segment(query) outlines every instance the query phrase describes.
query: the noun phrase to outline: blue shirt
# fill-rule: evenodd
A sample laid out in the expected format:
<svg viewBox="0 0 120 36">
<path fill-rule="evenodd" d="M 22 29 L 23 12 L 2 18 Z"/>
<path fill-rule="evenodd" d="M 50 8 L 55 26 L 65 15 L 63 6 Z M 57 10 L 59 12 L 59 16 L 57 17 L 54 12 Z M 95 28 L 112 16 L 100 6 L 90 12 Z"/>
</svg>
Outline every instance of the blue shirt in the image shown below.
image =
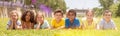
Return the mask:
<svg viewBox="0 0 120 36">
<path fill-rule="evenodd" d="M 113 20 L 108 21 L 110 22 L 106 22 L 103 18 L 98 25 L 100 25 L 98 26 L 102 28 L 100 29 L 114 29 L 116 27 L 114 22 L 113 21 Z"/>
<path fill-rule="evenodd" d="M 65 23 L 65 28 L 79 28 L 80 24 L 79 19 L 77 19 L 75 18 L 72 24 L 68 18 L 66 18 Z"/>
</svg>

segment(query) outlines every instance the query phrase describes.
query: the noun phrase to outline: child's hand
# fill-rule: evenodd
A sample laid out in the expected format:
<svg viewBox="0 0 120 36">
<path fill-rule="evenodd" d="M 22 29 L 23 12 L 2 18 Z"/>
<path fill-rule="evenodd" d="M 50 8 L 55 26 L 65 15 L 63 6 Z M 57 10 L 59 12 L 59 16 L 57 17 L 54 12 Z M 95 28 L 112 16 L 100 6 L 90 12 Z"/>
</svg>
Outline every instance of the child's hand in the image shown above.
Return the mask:
<svg viewBox="0 0 120 36">
<path fill-rule="evenodd" d="M 81 28 L 84 29 L 84 24 L 81 24 Z"/>
<path fill-rule="evenodd" d="M 41 23 L 39 22 L 36 29 L 37 31 L 40 27 Z"/>
<path fill-rule="evenodd" d="M 42 23 L 40 22 L 38 22 L 39 27 Z"/>
<path fill-rule="evenodd" d="M 15 19 L 11 19 L 11 20 L 13 23 L 18 21 Z"/>
</svg>

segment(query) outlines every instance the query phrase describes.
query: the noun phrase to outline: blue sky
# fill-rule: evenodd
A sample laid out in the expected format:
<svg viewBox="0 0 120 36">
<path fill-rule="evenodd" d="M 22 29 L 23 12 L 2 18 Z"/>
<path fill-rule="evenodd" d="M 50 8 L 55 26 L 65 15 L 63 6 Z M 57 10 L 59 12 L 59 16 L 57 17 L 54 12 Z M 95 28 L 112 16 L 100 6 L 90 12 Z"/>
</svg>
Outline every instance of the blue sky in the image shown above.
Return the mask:
<svg viewBox="0 0 120 36">
<path fill-rule="evenodd" d="M 66 4 L 66 6 L 70 9 L 75 9 L 73 8 L 82 9 L 91 9 L 95 7 L 99 7 L 100 6 L 99 1 L 100 0 L 65 0 Z"/>
</svg>

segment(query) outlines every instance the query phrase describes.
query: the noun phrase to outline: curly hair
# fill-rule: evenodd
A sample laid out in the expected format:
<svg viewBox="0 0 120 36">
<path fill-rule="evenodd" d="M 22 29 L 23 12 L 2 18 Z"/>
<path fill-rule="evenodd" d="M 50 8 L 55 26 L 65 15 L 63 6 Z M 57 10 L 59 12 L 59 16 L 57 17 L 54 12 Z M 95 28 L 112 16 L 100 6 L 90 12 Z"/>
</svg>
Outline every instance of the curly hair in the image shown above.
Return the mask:
<svg viewBox="0 0 120 36">
<path fill-rule="evenodd" d="M 31 11 L 25 11 L 22 15 L 21 20 L 25 22 L 26 22 L 25 18 L 28 12 L 29 14 L 30 12 L 30 22 L 33 23 L 34 23 L 34 13 Z"/>
</svg>

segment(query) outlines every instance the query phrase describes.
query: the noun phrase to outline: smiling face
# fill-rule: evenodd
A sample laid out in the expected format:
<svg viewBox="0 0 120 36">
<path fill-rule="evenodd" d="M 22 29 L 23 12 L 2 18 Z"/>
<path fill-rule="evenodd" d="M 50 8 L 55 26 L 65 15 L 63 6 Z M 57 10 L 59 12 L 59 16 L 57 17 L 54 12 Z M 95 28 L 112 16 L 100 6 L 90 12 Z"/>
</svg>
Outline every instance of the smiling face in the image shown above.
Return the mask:
<svg viewBox="0 0 120 36">
<path fill-rule="evenodd" d="M 75 19 L 76 15 L 76 11 L 74 9 L 70 9 L 67 14 L 67 16 L 71 22 L 72 21 Z"/>
<path fill-rule="evenodd" d="M 25 18 L 26 21 L 30 21 L 30 16 L 31 16 L 30 12 L 28 12 L 25 17 Z"/>
<path fill-rule="evenodd" d="M 55 13 L 54 16 L 56 20 L 61 20 L 63 16 L 62 13 L 58 12 L 60 13 Z"/>
<path fill-rule="evenodd" d="M 17 21 L 18 17 L 17 12 L 13 11 L 12 13 L 11 11 L 10 18 L 12 21 Z"/>
<path fill-rule="evenodd" d="M 36 17 L 37 24 L 38 23 L 43 23 L 44 19 L 44 17 L 42 13 L 38 13 Z"/>
<path fill-rule="evenodd" d="M 92 11 L 93 10 L 90 10 L 87 12 L 86 13 L 87 20 L 93 20 L 94 14 Z"/>
<path fill-rule="evenodd" d="M 21 21 L 34 23 L 34 13 L 31 11 L 26 11 L 22 14 L 21 19 Z"/>
<path fill-rule="evenodd" d="M 111 12 L 107 12 L 105 13 L 104 13 L 103 17 L 106 21 L 110 21 L 112 14 Z"/>
<path fill-rule="evenodd" d="M 10 20 L 14 22 L 16 22 L 18 19 L 18 15 L 17 10 L 12 10 L 9 14 Z"/>
<path fill-rule="evenodd" d="M 68 13 L 68 19 L 69 17 L 70 21 L 74 20 L 75 16 L 75 14 L 71 12 Z"/>
</svg>

